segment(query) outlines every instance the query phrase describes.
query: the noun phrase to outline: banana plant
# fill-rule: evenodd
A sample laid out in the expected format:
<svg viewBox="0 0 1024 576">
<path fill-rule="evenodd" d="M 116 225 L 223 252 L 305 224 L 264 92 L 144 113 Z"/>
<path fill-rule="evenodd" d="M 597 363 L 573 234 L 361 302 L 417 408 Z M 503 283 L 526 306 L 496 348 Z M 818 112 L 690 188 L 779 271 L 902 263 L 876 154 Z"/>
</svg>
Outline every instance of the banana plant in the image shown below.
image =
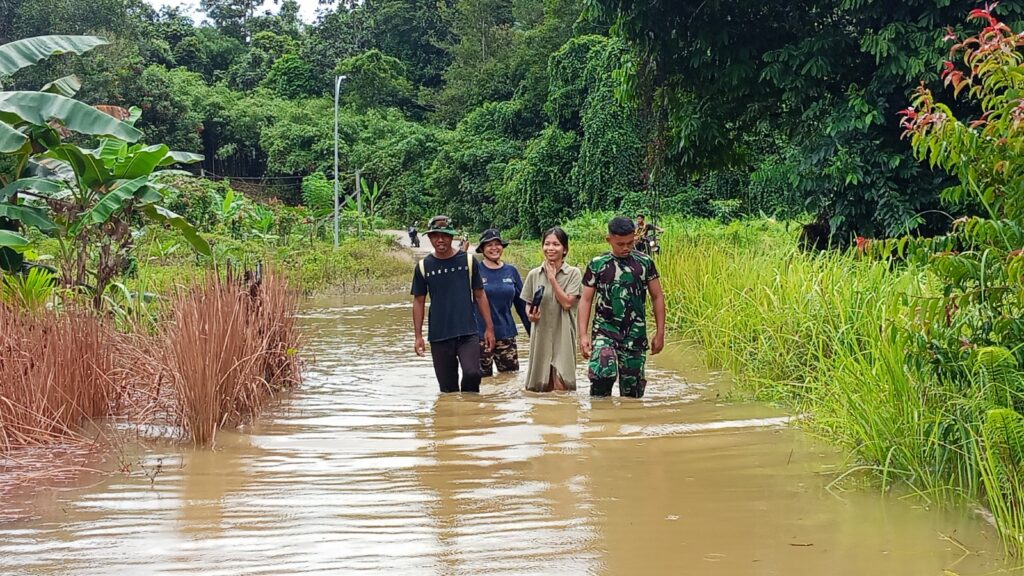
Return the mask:
<svg viewBox="0 0 1024 576">
<path fill-rule="evenodd" d="M 142 135 L 137 129 L 85 104 L 71 98 L 81 85 L 75 76 L 68 76 L 49 83 L 38 91 L 0 91 L 0 153 L 21 154 L 31 143 L 31 127 L 48 127 L 51 120 L 70 130 L 84 134 L 116 136 L 132 142 Z M 68 53 L 81 54 L 108 43 L 100 37 L 87 36 L 49 35 L 23 39 L 0 46 L 0 77 L 9 76 L 20 70 L 53 56 Z"/>
<path fill-rule="evenodd" d="M 237 195 L 233 189 L 228 187 L 223 196 L 215 192 L 210 193 L 216 201 L 213 207 L 217 223 L 230 233 L 238 224 L 239 219 L 245 204 L 245 198 L 241 194 Z"/>
<path fill-rule="evenodd" d="M 275 214 L 271 209 L 259 204 L 252 205 L 252 212 L 249 219 L 250 235 L 268 243 L 279 240 L 279 236 L 273 233 L 276 222 Z"/>
<path fill-rule="evenodd" d="M 92 136 L 111 136 L 127 142 L 136 142 L 143 134 L 123 118 L 73 99 L 81 84 L 76 76 L 68 76 L 49 83 L 37 91 L 5 91 L 0 85 L 0 154 L 8 155 L 13 159 L 11 171 L 0 174 L 0 211 L 0 265 L 10 269 L 20 269 L 21 258 L 17 251 L 27 246 L 28 241 L 20 232 L 23 225 L 36 226 L 30 220 L 37 220 L 31 210 L 27 211 L 20 201 L 17 187 L 11 188 L 12 183 L 27 176 L 32 156 L 46 149 L 60 144 L 62 137 L 72 132 Z M 108 43 L 101 38 L 89 36 L 50 35 L 23 39 L 0 46 L 0 78 L 8 77 L 20 70 L 53 56 L 68 53 L 81 54 Z"/>
<path fill-rule="evenodd" d="M 159 170 L 170 165 L 198 162 L 203 156 L 189 153 L 170 151 L 166 145 L 134 145 L 112 138 L 103 138 L 96 149 L 83 148 L 73 144 L 60 144 L 35 157 L 34 161 L 49 174 L 46 178 L 22 178 L 0 189 L 0 199 L 8 189 L 18 191 L 26 199 L 17 212 L 21 222 L 53 235 L 59 243 L 58 258 L 63 282 L 69 286 L 93 286 L 94 303 L 98 306 L 102 303 L 102 294 L 112 278 L 121 272 L 133 247 L 132 223 L 141 220 L 175 227 L 198 253 L 210 256 L 210 246 L 184 218 L 161 205 L 167 185 L 163 180 L 170 175 L 182 175 L 178 170 Z M 96 263 L 95 269 L 89 269 L 94 258 Z"/>
<path fill-rule="evenodd" d="M 370 185 L 368 180 L 364 179 L 360 179 L 361 188 L 364 196 L 368 201 L 369 215 L 372 220 L 376 215 L 376 210 L 379 206 L 384 190 L 387 185 L 387 181 L 382 185 L 375 181 Z"/>
<path fill-rule="evenodd" d="M 143 135 L 134 125 L 141 111 L 110 106 L 89 106 L 72 98 L 81 84 L 73 75 L 51 82 L 38 91 L 0 91 L 0 153 L 13 156 L 13 171 L 0 175 L 0 265 L 20 268 L 21 263 L 16 252 L 29 244 L 20 229 L 31 226 L 58 239 L 62 281 L 69 286 L 92 286 L 94 304 L 98 307 L 107 284 L 124 267 L 133 242 L 131 224 L 141 219 L 169 225 L 178 230 L 199 253 L 210 255 L 209 245 L 185 219 L 163 207 L 164 176 L 178 172 L 160 169 L 175 164 L 201 161 L 201 155 L 170 151 L 166 145 L 133 144 Z M 81 54 L 107 42 L 92 36 L 43 36 L 21 40 L 0 46 L 0 76 L 7 76 L 54 55 L 68 53 Z M 98 148 L 88 149 L 62 141 L 71 132 L 100 137 Z M 88 268 L 95 261 L 95 269 Z"/>
</svg>

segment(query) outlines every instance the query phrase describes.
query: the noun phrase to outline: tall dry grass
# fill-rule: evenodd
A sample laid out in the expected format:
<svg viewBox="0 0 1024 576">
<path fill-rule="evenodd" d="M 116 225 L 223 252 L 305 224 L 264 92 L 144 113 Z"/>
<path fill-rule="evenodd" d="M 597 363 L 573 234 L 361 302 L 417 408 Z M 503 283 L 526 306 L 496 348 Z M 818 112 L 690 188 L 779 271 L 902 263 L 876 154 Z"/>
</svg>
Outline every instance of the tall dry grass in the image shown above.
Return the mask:
<svg viewBox="0 0 1024 576">
<path fill-rule="evenodd" d="M 178 297 L 173 306 L 173 322 L 167 332 L 167 373 L 178 400 L 177 421 L 196 444 L 207 444 L 213 441 L 218 429 L 244 423 L 260 412 L 273 392 L 296 384 L 300 377 L 296 348 L 297 337 L 293 317 L 297 297 L 279 276 L 268 274 L 262 277 L 237 280 L 211 275 L 204 284 Z"/>
<path fill-rule="evenodd" d="M 119 343 L 110 327 L 89 312 L 73 310 L 58 314 L 50 311 L 33 314 L 0 305 L 0 394 L 0 454 L 15 447 L 39 444 L 74 435 L 85 420 L 107 416 L 121 388 L 118 378 L 123 375 L 114 369 Z"/>
<path fill-rule="evenodd" d="M 85 420 L 119 417 L 134 424 L 172 424 L 197 444 L 212 443 L 219 428 L 241 424 L 258 415 L 273 393 L 299 383 L 298 334 L 293 320 L 298 298 L 281 276 L 270 273 L 223 279 L 213 275 L 172 300 L 156 334 L 119 332 L 111 323 L 90 311 L 70 310 L 34 312 L 0 304 L 0 454 L 8 454 L 14 449 L 75 439 Z"/>
</svg>

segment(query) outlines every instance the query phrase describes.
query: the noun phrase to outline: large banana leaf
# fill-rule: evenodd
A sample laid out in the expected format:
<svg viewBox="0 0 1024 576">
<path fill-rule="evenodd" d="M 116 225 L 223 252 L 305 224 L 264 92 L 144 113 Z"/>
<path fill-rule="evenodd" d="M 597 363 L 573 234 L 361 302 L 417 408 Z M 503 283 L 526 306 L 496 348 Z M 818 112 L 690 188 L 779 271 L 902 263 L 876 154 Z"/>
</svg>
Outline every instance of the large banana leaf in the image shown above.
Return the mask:
<svg viewBox="0 0 1024 576">
<path fill-rule="evenodd" d="M 31 91 L 0 92 L 0 121 L 14 124 L 21 121 L 40 126 L 45 125 L 51 120 L 55 120 L 68 129 L 83 134 L 103 136 L 107 135 L 133 142 L 142 137 L 142 132 L 130 125 L 81 102 L 56 94 Z"/>
<path fill-rule="evenodd" d="M 43 157 L 57 160 L 65 163 L 71 167 L 79 184 L 83 189 L 92 190 L 107 184 L 111 179 L 109 172 L 102 160 L 89 151 L 70 144 L 64 144 L 48 151 Z"/>
<path fill-rule="evenodd" d="M 11 154 L 19 151 L 24 146 L 28 139 L 26 135 L 18 131 L 11 125 L 0 120 L 0 153 Z"/>
<path fill-rule="evenodd" d="M 30 159 L 27 170 L 37 178 L 53 180 L 59 180 L 70 186 L 75 184 L 77 180 L 74 170 L 70 164 L 61 160 L 50 158 L 37 157 Z"/>
<path fill-rule="evenodd" d="M 127 157 L 128 151 L 128 146 L 125 142 L 115 139 L 102 139 L 98 148 L 94 150 L 90 150 L 89 153 L 100 158 L 108 168 L 112 168 L 117 162 L 122 161 Z"/>
<path fill-rule="evenodd" d="M 163 200 L 163 194 L 161 190 L 166 187 L 162 186 L 155 186 L 149 181 L 146 186 L 139 188 L 134 195 L 139 204 L 154 204 Z"/>
<path fill-rule="evenodd" d="M 35 207 L 11 204 L 7 203 L 0 203 L 0 217 L 5 217 L 13 220 L 17 220 L 28 226 L 32 226 L 43 232 L 47 232 L 57 229 L 56 225 L 49 217 L 45 210 Z"/>
<path fill-rule="evenodd" d="M 41 88 L 39 92 L 44 92 L 58 94 L 67 97 L 73 97 L 81 87 L 81 80 L 75 75 L 69 75 L 48 83 Z"/>
<path fill-rule="evenodd" d="M 163 167 L 177 163 L 186 164 L 190 164 L 200 162 L 204 159 L 204 155 L 178 151 L 170 151 L 164 159 L 160 162 L 159 166 Z"/>
<path fill-rule="evenodd" d="M 137 149 L 122 160 L 115 163 L 113 170 L 114 177 L 121 179 L 132 179 L 150 174 L 169 153 L 169 149 L 166 145 L 162 144 Z"/>
<path fill-rule="evenodd" d="M 101 38 L 90 36 L 50 35 L 23 39 L 0 46 L 0 74 L 10 76 L 22 68 L 29 66 L 52 56 L 70 52 L 77 54 L 81 54 L 98 46 L 108 44 Z"/>
<path fill-rule="evenodd" d="M 15 248 L 27 246 L 29 243 L 28 239 L 18 233 L 6 230 L 0 230 L 0 247 L 13 247 Z"/>
<path fill-rule="evenodd" d="M 27 190 L 42 196 L 49 197 L 58 197 L 66 188 L 65 184 L 61 181 L 53 180 L 42 178 L 24 178 L 15 181 L 0 189 L 0 202 L 5 201 L 13 194 L 18 192 Z"/>
<path fill-rule="evenodd" d="M 211 250 L 209 244 L 187 220 L 181 216 L 161 206 L 153 204 L 142 207 L 142 211 L 151 219 L 158 222 L 164 222 L 179 230 L 189 243 L 200 253 L 206 256 L 211 256 Z"/>
<path fill-rule="evenodd" d="M 126 202 L 136 197 L 136 193 L 148 186 L 149 175 L 130 180 L 122 183 L 104 196 L 81 218 L 72 231 L 74 233 L 83 226 L 99 224 L 105 222 L 117 211 L 123 208 Z"/>
<path fill-rule="evenodd" d="M 83 151 L 100 159 L 112 172 L 115 178 L 130 179 L 153 172 L 156 168 L 167 166 L 177 163 L 189 164 L 202 161 L 203 155 L 170 150 L 166 145 L 145 146 L 141 144 L 137 144 L 130 147 L 125 142 L 114 139 L 103 139 L 98 148 Z"/>
</svg>

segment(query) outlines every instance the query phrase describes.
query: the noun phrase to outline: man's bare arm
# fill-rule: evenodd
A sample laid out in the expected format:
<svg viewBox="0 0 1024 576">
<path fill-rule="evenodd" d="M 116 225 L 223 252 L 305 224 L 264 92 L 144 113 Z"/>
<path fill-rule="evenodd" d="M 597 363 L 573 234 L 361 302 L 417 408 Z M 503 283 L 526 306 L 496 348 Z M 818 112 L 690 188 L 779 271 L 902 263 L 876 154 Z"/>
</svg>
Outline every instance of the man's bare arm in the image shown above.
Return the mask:
<svg viewBox="0 0 1024 576">
<path fill-rule="evenodd" d="M 593 287 L 583 286 L 581 290 L 580 301 L 578 311 L 577 326 L 580 343 L 580 349 L 581 355 L 585 358 L 589 358 L 592 352 L 592 344 L 589 329 L 592 302 L 597 289 Z"/>
<path fill-rule="evenodd" d="M 414 339 L 414 349 L 417 355 L 423 356 L 425 352 L 425 344 L 423 339 L 422 330 L 425 313 L 425 309 L 426 295 L 418 295 L 413 297 L 413 317 Z"/>
</svg>

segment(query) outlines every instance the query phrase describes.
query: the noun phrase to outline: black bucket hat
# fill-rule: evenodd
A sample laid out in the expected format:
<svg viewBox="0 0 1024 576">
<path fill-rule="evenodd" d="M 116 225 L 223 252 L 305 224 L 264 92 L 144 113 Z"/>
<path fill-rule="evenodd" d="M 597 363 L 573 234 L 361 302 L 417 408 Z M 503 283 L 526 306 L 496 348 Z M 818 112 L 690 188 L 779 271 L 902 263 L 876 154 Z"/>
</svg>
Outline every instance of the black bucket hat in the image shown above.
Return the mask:
<svg viewBox="0 0 1024 576">
<path fill-rule="evenodd" d="M 498 240 L 504 248 L 508 246 L 508 241 L 502 239 L 499 230 L 491 228 L 484 231 L 481 236 L 475 251 L 478 253 L 482 253 L 485 245 L 491 241 Z"/>
</svg>

